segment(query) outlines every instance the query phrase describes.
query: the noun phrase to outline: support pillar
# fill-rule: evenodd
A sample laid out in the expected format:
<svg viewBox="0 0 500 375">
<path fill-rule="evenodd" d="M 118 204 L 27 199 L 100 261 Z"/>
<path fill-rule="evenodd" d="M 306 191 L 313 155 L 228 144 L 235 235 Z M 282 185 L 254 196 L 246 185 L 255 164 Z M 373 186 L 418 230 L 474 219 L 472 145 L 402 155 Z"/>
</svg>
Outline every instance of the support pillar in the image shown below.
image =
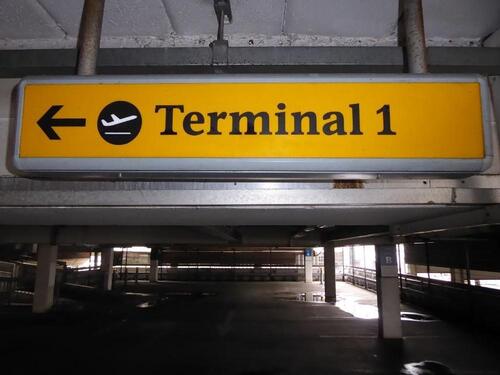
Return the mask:
<svg viewBox="0 0 500 375">
<path fill-rule="evenodd" d="M 309 248 L 304 250 L 304 262 L 305 278 L 305 282 L 308 283 L 312 283 L 313 281 L 313 250 Z"/>
<path fill-rule="evenodd" d="M 379 337 L 386 339 L 398 339 L 402 338 L 402 330 L 400 312 L 400 293 L 398 285 L 398 275 L 396 251 L 396 246 L 392 244 L 390 245 L 376 245 L 376 267 L 377 289 L 377 301 L 379 316 Z"/>
<path fill-rule="evenodd" d="M 303 254 L 296 254 L 295 263 L 297 265 L 303 265 Z"/>
<path fill-rule="evenodd" d="M 56 275 L 56 264 L 58 247 L 54 245 L 38 245 L 37 264 L 33 305 L 33 313 L 43 313 L 47 312 L 52 308 L 54 300 L 54 294 Z"/>
<path fill-rule="evenodd" d="M 160 253 L 160 249 L 158 248 L 153 248 L 151 249 L 150 260 L 150 266 L 149 281 L 152 282 L 158 282 L 158 270 Z"/>
<path fill-rule="evenodd" d="M 335 253 L 335 249 L 334 245 L 328 245 L 324 247 L 324 264 L 325 276 L 324 274 L 325 282 L 325 300 L 328 302 L 336 302 L 336 284 Z"/>
<path fill-rule="evenodd" d="M 113 267 L 114 255 L 112 246 L 101 250 L 101 268 L 103 275 L 103 291 L 111 291 L 113 282 Z"/>
</svg>

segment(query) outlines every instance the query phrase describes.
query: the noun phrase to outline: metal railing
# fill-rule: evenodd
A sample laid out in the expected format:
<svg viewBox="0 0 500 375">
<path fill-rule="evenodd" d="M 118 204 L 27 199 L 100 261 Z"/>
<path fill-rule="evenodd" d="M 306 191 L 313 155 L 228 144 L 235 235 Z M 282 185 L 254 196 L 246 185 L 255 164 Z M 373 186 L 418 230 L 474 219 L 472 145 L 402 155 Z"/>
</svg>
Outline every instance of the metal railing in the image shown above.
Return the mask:
<svg viewBox="0 0 500 375">
<path fill-rule="evenodd" d="M 460 320 L 472 324 L 494 330 L 500 331 L 500 323 L 498 319 L 500 315 L 500 291 L 495 289 L 487 288 L 460 283 L 456 283 L 419 277 L 410 275 L 400 275 L 400 291 L 402 301 L 423 307 L 439 315 L 452 320 Z"/>
<path fill-rule="evenodd" d="M 179 264 L 175 265 L 160 265 L 158 269 L 158 280 L 197 280 L 201 281 L 205 280 L 242 281 L 248 280 L 261 281 L 296 281 L 304 277 L 304 265 L 282 265 L 274 264 L 270 266 L 267 264 L 260 265 L 246 264 L 229 264 L 225 265 L 217 264 Z M 145 265 L 138 266 L 115 266 L 114 269 L 116 280 L 137 282 L 149 279 L 149 266 Z M 321 267 L 313 267 L 314 279 L 319 282 L 321 278 Z"/>
<path fill-rule="evenodd" d="M 159 266 L 158 271 L 158 279 L 161 280 L 224 280 L 228 281 L 232 280 L 241 281 L 249 280 L 262 281 L 302 281 L 304 278 L 304 265 L 276 264 L 258 264 L 260 265 L 249 264 L 189 263 L 181 263 L 176 265 L 164 264 Z M 115 280 L 136 282 L 149 280 L 149 265 L 114 265 Z M 322 264 L 313 265 L 313 281 L 324 282 L 324 268 Z M 336 280 L 342 280 L 342 266 L 336 266 Z"/>
<path fill-rule="evenodd" d="M 402 302 L 421 307 L 445 319 L 459 321 L 493 330 L 500 331 L 500 322 L 498 318 L 500 314 L 500 290 L 493 289 L 461 283 L 456 283 L 404 274 L 399 274 L 399 288 Z M 343 266 L 343 281 L 368 290 L 376 291 L 376 271 L 359 267 Z"/>
<path fill-rule="evenodd" d="M 125 267 L 116 266 L 113 271 L 114 280 L 120 280 L 126 282 L 131 281 L 137 284 L 140 281 L 145 281 L 149 280 L 149 266 L 145 266 Z M 159 279 L 161 279 L 161 269 L 160 267 L 158 275 Z"/>
<path fill-rule="evenodd" d="M 359 267 L 347 266 L 342 266 L 342 280 L 346 282 L 352 283 L 353 285 L 361 287 L 368 290 L 376 291 L 376 270 Z"/>
<path fill-rule="evenodd" d="M 13 295 L 17 289 L 18 279 L 12 276 L 8 277 L 2 276 L 0 278 L 0 305 L 11 305 L 12 299 L 13 299 Z"/>
<path fill-rule="evenodd" d="M 93 286 L 95 287 L 101 285 L 104 277 L 103 272 L 100 267 L 92 266 L 88 267 L 83 267 L 71 268 L 65 267 L 64 270 L 63 283 L 76 284 L 89 286 Z"/>
<path fill-rule="evenodd" d="M 0 261 L 0 305 L 10 305 L 12 301 L 14 292 L 17 288 L 18 284 L 16 265 L 15 263 L 11 262 Z"/>
</svg>

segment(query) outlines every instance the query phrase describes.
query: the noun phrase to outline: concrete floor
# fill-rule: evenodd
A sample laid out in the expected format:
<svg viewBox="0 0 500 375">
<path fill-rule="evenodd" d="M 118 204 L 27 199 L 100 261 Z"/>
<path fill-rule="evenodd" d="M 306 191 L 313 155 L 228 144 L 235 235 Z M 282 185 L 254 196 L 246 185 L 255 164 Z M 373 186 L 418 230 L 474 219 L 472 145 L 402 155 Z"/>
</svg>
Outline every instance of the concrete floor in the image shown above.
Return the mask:
<svg viewBox="0 0 500 375">
<path fill-rule="evenodd" d="M 495 345 L 499 337 L 475 332 L 441 321 L 421 322 L 403 321 L 404 338 L 400 344 L 377 339 L 376 298 L 373 293 L 342 283 L 338 283 L 339 306 L 321 302 L 323 285 L 298 282 L 198 282 L 167 282 L 153 285 L 146 284 L 128 285 L 125 295 L 120 285 L 112 295 L 81 296 L 79 301 L 61 300 L 54 312 L 44 316 L 32 316 L 25 307 L 13 307 L 0 313 L 0 351 L 2 360 L 0 374 L 26 374 L 34 369 L 36 374 L 82 373 L 139 374 L 239 374 L 243 375 L 300 374 L 399 374 L 405 363 L 431 360 L 442 362 L 456 374 L 500 374 L 500 359 Z"/>
</svg>

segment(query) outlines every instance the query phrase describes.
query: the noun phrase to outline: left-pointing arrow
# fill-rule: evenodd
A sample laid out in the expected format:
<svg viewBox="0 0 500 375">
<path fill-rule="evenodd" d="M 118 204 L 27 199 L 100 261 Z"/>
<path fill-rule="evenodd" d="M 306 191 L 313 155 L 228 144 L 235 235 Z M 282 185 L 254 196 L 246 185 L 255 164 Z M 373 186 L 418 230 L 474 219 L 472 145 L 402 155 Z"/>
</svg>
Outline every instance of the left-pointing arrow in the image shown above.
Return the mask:
<svg viewBox="0 0 500 375">
<path fill-rule="evenodd" d="M 84 127 L 86 123 L 86 119 L 82 118 L 73 118 L 55 119 L 54 117 L 64 105 L 53 105 L 49 109 L 37 122 L 41 129 L 47 136 L 50 140 L 60 140 L 59 136 L 53 129 L 53 127 Z"/>
</svg>

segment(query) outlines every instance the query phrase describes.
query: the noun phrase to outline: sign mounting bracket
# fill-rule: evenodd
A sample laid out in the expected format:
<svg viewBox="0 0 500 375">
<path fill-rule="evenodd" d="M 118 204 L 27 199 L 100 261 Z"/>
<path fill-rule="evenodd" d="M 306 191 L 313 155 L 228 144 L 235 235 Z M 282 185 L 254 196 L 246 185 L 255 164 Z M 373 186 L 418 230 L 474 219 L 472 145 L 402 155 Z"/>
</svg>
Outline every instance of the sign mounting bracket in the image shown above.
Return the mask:
<svg viewBox="0 0 500 375">
<path fill-rule="evenodd" d="M 212 55 L 212 65 L 228 65 L 228 50 L 229 48 L 228 41 L 224 39 L 224 23 L 232 23 L 232 14 L 231 5 L 229 0 L 214 0 L 214 7 L 215 13 L 217 17 L 218 25 L 217 39 L 211 43 Z"/>
</svg>

